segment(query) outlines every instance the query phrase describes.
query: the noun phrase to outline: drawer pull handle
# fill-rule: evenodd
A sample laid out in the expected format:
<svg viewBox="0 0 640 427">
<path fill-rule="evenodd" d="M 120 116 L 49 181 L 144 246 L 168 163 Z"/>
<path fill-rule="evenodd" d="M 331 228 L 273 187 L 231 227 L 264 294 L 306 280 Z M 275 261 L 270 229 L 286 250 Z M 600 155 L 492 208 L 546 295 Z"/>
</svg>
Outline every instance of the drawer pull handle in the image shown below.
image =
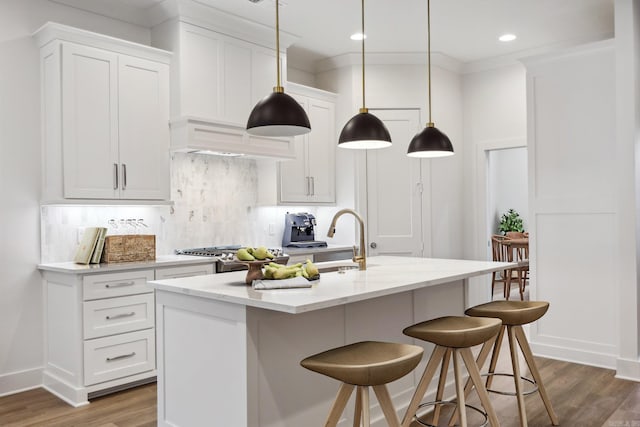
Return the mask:
<svg viewBox="0 0 640 427">
<path fill-rule="evenodd" d="M 127 282 L 124 282 L 108 284 L 105 285 L 106 288 L 112 288 L 128 286 L 133 286 L 135 283 L 135 281 L 131 281 Z"/>
<path fill-rule="evenodd" d="M 111 357 L 107 357 L 106 360 L 108 362 L 127 358 L 135 356 L 137 354 L 134 352 L 130 352 L 132 353 L 117 356 Z"/>
<path fill-rule="evenodd" d="M 130 312 L 128 313 L 123 313 L 111 316 L 107 315 L 106 318 L 106 320 L 112 320 L 120 318 L 135 316 L 135 312 Z"/>
</svg>

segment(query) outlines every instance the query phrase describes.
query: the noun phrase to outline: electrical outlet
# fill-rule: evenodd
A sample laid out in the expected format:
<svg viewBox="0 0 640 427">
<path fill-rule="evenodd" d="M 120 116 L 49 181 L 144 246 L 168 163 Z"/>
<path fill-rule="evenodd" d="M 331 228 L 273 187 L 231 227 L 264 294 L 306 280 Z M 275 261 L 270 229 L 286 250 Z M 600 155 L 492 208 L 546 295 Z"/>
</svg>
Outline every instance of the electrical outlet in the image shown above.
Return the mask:
<svg viewBox="0 0 640 427">
<path fill-rule="evenodd" d="M 268 226 L 268 232 L 271 236 L 275 234 L 275 224 L 273 223 L 269 223 Z"/>
</svg>

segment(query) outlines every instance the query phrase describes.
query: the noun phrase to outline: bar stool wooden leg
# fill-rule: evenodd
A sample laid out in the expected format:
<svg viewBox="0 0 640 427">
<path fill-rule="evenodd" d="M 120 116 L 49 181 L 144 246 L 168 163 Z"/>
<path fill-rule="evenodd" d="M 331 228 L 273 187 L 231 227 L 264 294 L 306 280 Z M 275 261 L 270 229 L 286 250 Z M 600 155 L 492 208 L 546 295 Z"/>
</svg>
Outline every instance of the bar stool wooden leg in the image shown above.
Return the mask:
<svg viewBox="0 0 640 427">
<path fill-rule="evenodd" d="M 361 426 L 362 404 L 361 399 L 362 397 L 360 392 L 356 391 L 356 398 L 355 403 L 354 414 L 353 427 L 359 427 Z"/>
<path fill-rule="evenodd" d="M 369 387 L 365 386 L 358 386 L 359 390 L 362 395 L 361 401 L 362 405 L 362 409 L 363 427 L 370 427 L 370 406 L 369 391 Z"/>
<path fill-rule="evenodd" d="M 332 427 L 336 426 L 353 390 L 355 386 L 350 384 L 341 383 L 337 396 L 333 404 L 330 412 L 325 423 L 325 427 Z"/>
<path fill-rule="evenodd" d="M 499 426 L 499 421 L 491 403 L 487 392 L 483 385 L 478 366 L 474 360 L 470 348 L 460 349 L 460 353 L 466 366 L 470 376 L 470 379 L 475 387 L 482 405 L 485 409 L 491 426 L 494 427 Z"/>
<path fill-rule="evenodd" d="M 465 403 L 464 389 L 462 383 L 462 375 L 461 375 L 458 357 L 458 348 L 452 352 L 454 370 L 456 387 L 457 403 L 460 415 L 461 427 L 467 427 L 467 421 Z"/>
<path fill-rule="evenodd" d="M 522 326 L 514 326 L 515 335 L 531 373 L 538 388 L 538 390 L 542 399 L 551 421 L 553 425 L 559 425 L 559 421 L 543 384 L 541 376 L 533 358 L 533 355 L 527 339 L 524 333 Z"/>
<path fill-rule="evenodd" d="M 452 349 L 447 349 L 442 362 L 437 392 L 435 400 L 440 401 L 443 399 L 444 391 L 448 369 L 450 356 L 452 352 Z M 434 412 L 431 425 L 438 425 L 439 418 L 442 406 L 441 404 L 436 404 L 434 408 Z"/>
<path fill-rule="evenodd" d="M 477 369 L 480 369 L 485 363 L 490 351 L 492 350 L 498 336 L 496 336 L 483 344 L 482 348 L 477 357 L 476 362 Z M 449 426 L 453 427 L 457 421 L 458 417 L 458 409 L 456 408 L 453 413 L 449 421 Z M 467 397 L 475 384 L 471 382 L 471 378 L 469 378 L 465 386 L 464 392 Z M 438 425 L 435 422 L 431 424 Z"/>
<path fill-rule="evenodd" d="M 505 331 L 507 326 L 503 326 L 500 331 L 498 335 L 494 346 L 490 364 L 486 381 L 485 385 L 488 390 L 490 388 L 493 380 L 493 375 L 492 375 L 495 371 L 499 355 L 500 350 L 504 336 Z M 482 366 L 481 364 L 477 366 Z"/>
<path fill-rule="evenodd" d="M 436 346 L 428 362 L 423 375 L 417 387 L 413 397 L 407 409 L 401 425 L 403 427 L 409 427 L 419 405 L 426 392 L 428 386 L 435 373 L 435 372 L 443 357 L 446 351 L 445 347 Z"/>
<path fill-rule="evenodd" d="M 373 390 L 376 395 L 381 408 L 389 426 L 390 427 L 400 427 L 400 423 L 396 412 L 395 411 L 386 385 L 380 385 L 376 386 L 372 386 Z"/>
<path fill-rule="evenodd" d="M 513 326 L 507 326 L 508 339 L 511 356 L 516 394 L 518 405 L 521 427 L 527 427 L 528 425 L 525 405 L 522 387 L 522 382 L 518 359 L 518 355 L 516 347 L 515 338 L 513 330 Z"/>
</svg>

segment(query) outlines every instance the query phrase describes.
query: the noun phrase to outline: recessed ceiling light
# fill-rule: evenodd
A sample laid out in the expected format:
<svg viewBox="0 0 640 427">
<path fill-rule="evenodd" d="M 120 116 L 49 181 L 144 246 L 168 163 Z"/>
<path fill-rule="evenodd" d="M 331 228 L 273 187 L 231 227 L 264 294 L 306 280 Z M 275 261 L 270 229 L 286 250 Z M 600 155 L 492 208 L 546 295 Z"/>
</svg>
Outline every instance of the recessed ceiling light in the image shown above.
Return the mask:
<svg viewBox="0 0 640 427">
<path fill-rule="evenodd" d="M 367 38 L 366 34 L 364 35 L 361 33 L 355 33 L 351 35 L 350 38 L 352 40 L 360 41 Z"/>
<path fill-rule="evenodd" d="M 504 34 L 499 37 L 499 41 L 504 42 L 509 42 L 514 40 L 517 38 L 516 35 L 512 34 Z"/>
</svg>

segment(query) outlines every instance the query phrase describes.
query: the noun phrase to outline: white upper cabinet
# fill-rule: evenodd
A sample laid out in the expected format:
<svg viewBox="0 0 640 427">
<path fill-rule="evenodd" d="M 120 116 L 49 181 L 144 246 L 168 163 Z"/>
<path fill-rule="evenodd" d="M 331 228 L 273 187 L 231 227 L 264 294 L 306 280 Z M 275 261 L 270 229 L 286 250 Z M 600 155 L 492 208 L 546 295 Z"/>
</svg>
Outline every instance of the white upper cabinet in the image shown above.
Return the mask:
<svg viewBox="0 0 640 427">
<path fill-rule="evenodd" d="M 259 157 L 290 159 L 295 157 L 293 138 L 270 138 L 249 136 L 245 131 L 247 120 L 256 103 L 271 92 L 276 84 L 276 53 L 273 49 L 188 22 L 177 20 L 163 23 L 152 30 L 152 37 L 155 45 L 174 52 L 171 74 L 172 99 L 171 108 L 171 150 L 188 152 L 201 151 L 241 154 Z M 286 70 L 285 54 L 281 53 L 281 71 Z"/>
<path fill-rule="evenodd" d="M 177 53 L 173 67 L 173 81 L 177 98 L 172 107 L 172 116 L 177 117 L 189 116 L 244 128 L 250 112 L 257 101 L 271 92 L 276 83 L 276 58 L 275 51 L 221 33 L 184 22 L 167 23 L 156 31 L 170 32 L 174 37 L 158 37 L 157 42 L 164 48 L 170 49 Z"/>
<path fill-rule="evenodd" d="M 44 130 L 43 135 L 43 201 L 49 202 L 67 199 L 92 200 L 167 200 L 169 196 L 169 65 L 170 53 L 147 47 L 56 24 L 47 24 L 36 33 L 41 49 L 42 98 Z"/>
<path fill-rule="evenodd" d="M 279 162 L 279 204 L 309 203 L 328 204 L 335 204 L 335 148 L 337 144 L 337 138 L 335 128 L 335 95 L 328 92 L 289 83 L 287 92 L 301 104 L 307 113 L 310 121 L 312 130 L 308 134 L 296 137 L 296 160 Z"/>
</svg>

